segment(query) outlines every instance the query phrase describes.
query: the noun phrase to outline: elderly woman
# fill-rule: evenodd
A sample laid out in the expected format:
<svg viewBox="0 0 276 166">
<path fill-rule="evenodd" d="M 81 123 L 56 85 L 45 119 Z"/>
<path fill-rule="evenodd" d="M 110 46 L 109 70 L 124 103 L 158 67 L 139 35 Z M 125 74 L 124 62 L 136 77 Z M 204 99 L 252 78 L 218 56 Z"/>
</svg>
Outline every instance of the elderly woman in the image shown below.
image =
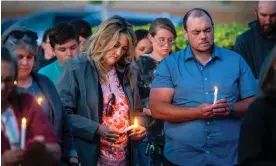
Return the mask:
<svg viewBox="0 0 276 166">
<path fill-rule="evenodd" d="M 51 123 L 55 133 L 62 142 L 62 158 L 65 162 L 74 163 L 78 163 L 77 154 L 75 148 L 71 131 L 72 130 L 70 117 L 69 117 L 64 109 L 54 85 L 49 79 L 35 72 L 37 49 L 37 34 L 23 27 L 16 27 L 3 35 L 2 40 L 2 44 L 6 46 L 11 52 L 11 53 L 17 57 L 18 64 L 17 87 L 19 92 L 29 93 L 35 97 L 38 103 L 42 108 L 45 114 L 49 119 Z"/>
<path fill-rule="evenodd" d="M 276 165 L 276 109 L 275 111 L 276 105 L 276 48 L 275 46 L 271 53 L 270 59 L 267 66 L 265 68 L 264 75 L 260 78 L 264 79 L 260 81 L 260 85 L 262 93 L 251 105 L 248 110 L 245 116 L 241 127 L 239 145 L 239 163 L 241 166 L 258 165 L 266 166 L 267 165 Z"/>
<path fill-rule="evenodd" d="M 51 126 L 47 118 L 43 113 L 41 109 L 32 96 L 24 93 L 20 94 L 17 93 L 14 82 L 16 80 L 17 66 L 17 62 L 11 55 L 7 48 L 3 47 L 1 49 L 1 165 L 9 166 L 17 164 L 32 166 L 36 164 L 43 166 L 46 165 L 58 165 L 60 153 L 60 148 L 57 141 L 58 141 L 51 129 Z M 20 136 L 22 131 L 20 127 L 22 118 L 26 118 L 27 122 L 26 135 L 25 150 L 21 145 Z"/>
<path fill-rule="evenodd" d="M 129 143 L 133 140 L 137 140 L 142 139 L 145 135 L 145 128 L 137 124 L 129 133 L 125 130 L 133 123 L 134 111 L 135 107 L 133 94 L 135 89 L 129 69 L 130 62 L 133 62 L 134 57 L 135 35 L 130 25 L 121 17 L 115 16 L 108 19 L 101 24 L 98 29 L 89 40 L 89 47 L 86 53 L 69 60 L 65 64 L 65 68 L 60 78 L 57 82 L 56 86 L 62 101 L 66 109 L 72 118 L 73 133 L 76 143 L 82 165 L 87 166 L 95 165 L 102 166 L 116 166 L 114 165 L 125 166 L 130 164 L 131 153 Z"/>
</svg>

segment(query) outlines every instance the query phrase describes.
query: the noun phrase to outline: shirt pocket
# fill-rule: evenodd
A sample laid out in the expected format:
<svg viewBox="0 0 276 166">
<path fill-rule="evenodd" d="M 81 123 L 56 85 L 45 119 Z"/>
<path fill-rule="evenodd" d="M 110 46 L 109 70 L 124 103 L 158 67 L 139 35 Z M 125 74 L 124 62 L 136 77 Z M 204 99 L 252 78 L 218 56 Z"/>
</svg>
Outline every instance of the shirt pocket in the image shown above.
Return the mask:
<svg viewBox="0 0 276 166">
<path fill-rule="evenodd" d="M 235 96 L 238 96 L 239 94 L 239 90 L 238 86 L 239 76 L 236 74 L 225 74 L 223 78 L 221 80 L 218 85 L 219 90 L 218 93 L 218 97 L 220 94 L 222 98 L 227 98 Z"/>
</svg>

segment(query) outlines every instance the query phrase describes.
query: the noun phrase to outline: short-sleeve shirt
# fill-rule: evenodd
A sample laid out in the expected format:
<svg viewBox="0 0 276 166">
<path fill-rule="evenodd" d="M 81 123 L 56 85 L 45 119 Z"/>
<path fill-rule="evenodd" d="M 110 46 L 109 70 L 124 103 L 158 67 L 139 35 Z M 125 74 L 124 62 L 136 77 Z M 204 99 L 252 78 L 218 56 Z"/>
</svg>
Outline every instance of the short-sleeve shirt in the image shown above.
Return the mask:
<svg viewBox="0 0 276 166">
<path fill-rule="evenodd" d="M 243 58 L 238 54 L 232 51 L 215 46 L 210 60 L 206 65 L 202 65 L 194 56 L 190 47 L 188 45 L 187 48 L 178 52 L 172 54 L 164 59 L 158 67 L 152 84 L 152 88 L 174 88 L 174 95 L 171 104 L 183 107 L 196 107 L 204 103 L 212 104 L 214 99 L 214 85 L 219 88 L 217 100 L 224 98 L 230 103 L 235 103 L 241 100 L 255 95 L 256 91 L 256 82 L 251 70 Z M 166 141 L 165 145 L 164 154 L 167 159 L 172 162 L 179 165 L 227 165 L 231 166 L 237 163 L 237 148 L 239 136 L 239 132 L 241 119 L 230 116 L 223 118 L 215 118 L 208 120 L 197 120 L 179 123 L 173 123 L 165 122 L 164 127 L 165 137 Z"/>
<path fill-rule="evenodd" d="M 59 64 L 58 60 L 55 61 L 40 69 L 38 73 L 43 75 L 47 77 L 55 84 L 57 80 L 63 71 L 64 69 L 64 67 Z"/>
</svg>

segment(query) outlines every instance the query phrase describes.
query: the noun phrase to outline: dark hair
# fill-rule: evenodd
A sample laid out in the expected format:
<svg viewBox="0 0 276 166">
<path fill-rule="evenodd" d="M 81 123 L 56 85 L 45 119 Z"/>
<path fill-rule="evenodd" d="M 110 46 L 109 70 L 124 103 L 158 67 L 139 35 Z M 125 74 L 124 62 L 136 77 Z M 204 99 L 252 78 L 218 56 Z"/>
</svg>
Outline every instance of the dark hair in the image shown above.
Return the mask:
<svg viewBox="0 0 276 166">
<path fill-rule="evenodd" d="M 1 48 L 1 61 L 5 61 L 12 64 L 14 66 L 15 74 L 15 81 L 17 78 L 17 71 L 18 73 L 17 68 L 17 59 L 10 53 L 9 49 L 3 46 Z"/>
<path fill-rule="evenodd" d="M 149 30 L 149 34 L 152 36 L 155 36 L 158 28 L 165 29 L 169 31 L 173 34 L 176 39 L 177 35 L 175 27 L 171 21 L 167 18 L 158 18 L 154 20 L 151 25 Z"/>
<path fill-rule="evenodd" d="M 75 19 L 77 20 L 73 20 L 69 23 L 71 24 L 76 28 L 78 35 L 86 39 L 90 37 L 92 35 L 92 31 L 91 26 L 88 22 L 81 19 Z"/>
<path fill-rule="evenodd" d="M 211 21 L 212 27 L 214 24 L 212 18 L 209 13 L 205 10 L 201 8 L 196 8 L 189 10 L 185 15 L 183 18 L 183 26 L 186 31 L 187 29 L 187 21 L 190 16 L 195 17 L 200 17 L 206 15 L 208 16 Z"/>
<path fill-rule="evenodd" d="M 66 23 L 57 23 L 52 29 L 49 34 L 50 44 L 53 49 L 57 44 L 61 45 L 69 41 L 70 40 L 77 40 L 75 41 L 79 42 L 79 37 L 75 27 L 73 25 Z"/>
<path fill-rule="evenodd" d="M 148 32 L 147 30 L 139 29 L 141 30 L 136 30 L 135 33 L 137 41 L 136 45 L 137 44 L 138 44 L 140 40 L 145 39 L 143 38 L 147 38 Z"/>
<path fill-rule="evenodd" d="M 269 58 L 270 58 L 268 62 L 264 67 L 264 71 L 263 75 L 259 78 L 263 78 L 260 81 L 261 88 L 262 94 L 262 95 L 267 96 L 272 95 L 276 95 L 276 74 L 275 70 L 273 66 L 275 65 L 276 61 L 276 46 L 274 46 L 274 47 L 270 54 Z"/>
<path fill-rule="evenodd" d="M 43 35 L 42 41 L 45 43 L 47 42 L 47 38 L 49 37 L 49 34 L 51 30 L 51 28 L 50 28 L 46 30 Z"/>
<path fill-rule="evenodd" d="M 14 80 L 17 80 L 18 73 L 18 69 L 17 60 L 10 52 L 9 49 L 3 46 L 1 46 L 1 62 L 4 61 L 8 63 L 9 63 L 14 66 Z M 8 98 L 9 102 L 13 105 L 17 105 L 19 107 L 19 111 L 22 111 L 22 101 L 20 97 L 20 93 L 18 93 L 16 86 L 13 86 L 12 91 L 9 96 Z"/>
</svg>

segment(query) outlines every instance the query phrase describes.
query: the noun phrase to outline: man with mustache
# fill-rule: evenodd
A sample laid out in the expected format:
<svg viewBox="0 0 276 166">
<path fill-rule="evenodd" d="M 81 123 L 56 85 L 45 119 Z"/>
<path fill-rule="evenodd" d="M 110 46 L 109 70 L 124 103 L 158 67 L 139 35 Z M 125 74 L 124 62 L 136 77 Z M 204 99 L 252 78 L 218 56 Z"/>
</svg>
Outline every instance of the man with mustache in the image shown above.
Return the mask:
<svg viewBox="0 0 276 166">
<path fill-rule="evenodd" d="M 254 9 L 257 20 L 250 23 L 249 24 L 250 29 L 245 32 L 239 36 L 237 38 L 235 45 L 235 51 L 241 55 L 242 55 L 245 60 L 249 65 L 254 74 L 255 78 L 258 80 L 263 63 L 268 59 L 269 52 L 271 51 L 276 42 L 276 1 L 259 1 L 258 6 Z"/>
<path fill-rule="evenodd" d="M 189 44 L 186 48 L 170 55 L 164 58 L 159 65 L 155 74 L 150 95 L 150 107 L 153 118 L 163 120 L 164 122 L 165 143 L 164 152 L 164 166 L 173 165 L 202 166 L 210 165 L 215 166 L 232 166 L 237 164 L 237 151 L 239 136 L 239 131 L 242 117 L 244 113 L 253 99 L 256 91 L 256 82 L 253 74 L 249 67 L 242 57 L 235 52 L 219 47 L 214 44 L 214 25 L 211 17 L 207 11 L 198 7 L 187 12 L 183 19 L 183 33 Z M 218 88 L 217 99 L 215 101 L 215 89 Z"/>
</svg>

